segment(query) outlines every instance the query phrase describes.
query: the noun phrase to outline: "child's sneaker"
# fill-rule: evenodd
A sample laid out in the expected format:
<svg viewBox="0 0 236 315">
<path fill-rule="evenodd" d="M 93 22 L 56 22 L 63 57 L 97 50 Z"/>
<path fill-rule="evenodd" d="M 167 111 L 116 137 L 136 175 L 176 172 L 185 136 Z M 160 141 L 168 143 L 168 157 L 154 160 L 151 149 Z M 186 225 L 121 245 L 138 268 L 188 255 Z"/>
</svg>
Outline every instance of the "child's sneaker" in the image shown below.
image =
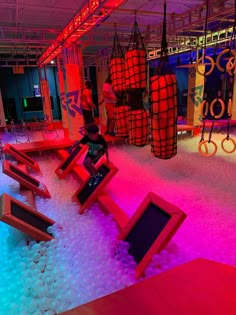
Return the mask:
<svg viewBox="0 0 236 315">
<path fill-rule="evenodd" d="M 88 184 L 89 186 L 93 186 L 95 181 L 96 181 L 96 176 L 95 175 L 91 176 L 91 177 Z"/>
<path fill-rule="evenodd" d="M 103 175 L 100 173 L 99 173 L 95 175 L 95 178 L 93 182 L 93 186 L 95 186 L 100 182 Z"/>
</svg>

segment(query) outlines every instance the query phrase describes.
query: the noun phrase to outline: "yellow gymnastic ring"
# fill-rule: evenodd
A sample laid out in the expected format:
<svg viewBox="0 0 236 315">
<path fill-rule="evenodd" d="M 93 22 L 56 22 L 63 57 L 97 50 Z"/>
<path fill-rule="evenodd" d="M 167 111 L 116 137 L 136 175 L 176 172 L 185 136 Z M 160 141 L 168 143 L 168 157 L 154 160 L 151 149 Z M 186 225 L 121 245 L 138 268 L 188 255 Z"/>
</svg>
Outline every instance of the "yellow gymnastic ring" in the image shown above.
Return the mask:
<svg viewBox="0 0 236 315">
<path fill-rule="evenodd" d="M 196 62 L 196 71 L 201 75 L 203 75 L 207 76 L 211 74 L 213 72 L 215 63 L 214 62 L 213 58 L 212 58 L 209 56 L 203 56 L 199 58 Z M 209 71 L 207 72 L 200 72 L 199 68 L 198 68 L 200 64 L 204 59 L 206 59 L 210 61 L 211 65 L 211 67 Z"/>
<path fill-rule="evenodd" d="M 231 51 L 231 52 L 233 56 L 234 57 L 232 57 L 229 59 L 234 58 L 234 64 L 232 65 L 234 65 L 232 69 L 234 68 L 234 70 L 233 74 L 236 74 L 236 51 L 232 50 Z"/>
<path fill-rule="evenodd" d="M 209 104 L 207 100 L 203 100 L 203 102 L 201 104 L 201 114 L 202 118 L 205 118 L 207 116 L 209 109 Z M 203 110 L 206 103 L 206 106 L 205 111 L 203 114 Z"/>
<path fill-rule="evenodd" d="M 224 138 L 221 142 L 221 146 L 224 152 L 227 153 L 233 153 L 236 149 L 236 142 L 231 138 L 229 137 L 227 138 L 228 137 Z M 226 150 L 224 146 L 225 141 L 231 141 L 233 145 L 233 148 L 230 150 Z"/>
<path fill-rule="evenodd" d="M 220 64 L 221 57 L 225 54 L 226 54 L 231 50 L 228 48 L 226 49 L 225 49 L 219 53 L 219 55 L 217 57 L 216 61 L 216 65 L 220 72 L 224 72 L 225 70 Z"/>
<path fill-rule="evenodd" d="M 216 119 L 218 119 L 222 117 L 224 113 L 225 109 L 225 106 L 224 101 L 220 98 L 217 98 L 213 99 L 210 105 L 210 112 L 213 118 L 214 117 Z M 218 102 L 219 102 L 221 106 L 221 112 L 217 115 L 215 115 L 214 110 L 214 105 Z"/>
<path fill-rule="evenodd" d="M 198 146 L 198 150 L 200 154 L 204 153 L 202 154 L 208 154 L 208 149 L 206 143 L 207 142 L 203 140 L 199 142 Z M 201 148 L 202 144 L 204 144 L 205 152 L 206 153 L 203 152 Z"/>
<path fill-rule="evenodd" d="M 236 59 L 234 57 L 230 57 L 226 65 L 226 69 L 227 73 L 231 76 L 233 76 L 233 74 L 231 70 L 233 70 L 235 67 L 235 61 L 233 62 L 231 61 Z"/>
<path fill-rule="evenodd" d="M 232 114 L 232 100 L 233 99 L 229 98 L 228 103 L 227 113 L 230 118 Z"/>
<path fill-rule="evenodd" d="M 215 154 L 217 151 L 217 146 L 215 142 L 211 140 L 210 141 L 208 140 L 203 140 L 205 141 L 201 141 L 198 146 L 198 150 L 201 155 L 203 156 L 210 157 L 214 155 L 215 155 Z M 207 147 L 207 143 L 212 143 L 214 147 L 214 149 L 212 153 L 207 153 L 209 152 Z M 204 152 L 203 152 L 201 147 L 202 147 L 203 144 L 206 150 L 205 154 Z"/>
<path fill-rule="evenodd" d="M 235 57 L 233 56 L 234 57 L 230 57 L 226 65 L 226 69 L 227 71 L 231 70 L 235 67 L 236 63 Z"/>
<path fill-rule="evenodd" d="M 220 64 L 221 57 L 225 54 L 226 54 L 230 51 L 234 57 L 235 59 L 236 57 L 236 52 L 233 50 L 229 50 L 231 49 L 227 48 L 223 50 L 217 57 L 216 61 L 216 65 L 219 70 L 219 71 L 224 72 L 225 70 Z"/>
</svg>

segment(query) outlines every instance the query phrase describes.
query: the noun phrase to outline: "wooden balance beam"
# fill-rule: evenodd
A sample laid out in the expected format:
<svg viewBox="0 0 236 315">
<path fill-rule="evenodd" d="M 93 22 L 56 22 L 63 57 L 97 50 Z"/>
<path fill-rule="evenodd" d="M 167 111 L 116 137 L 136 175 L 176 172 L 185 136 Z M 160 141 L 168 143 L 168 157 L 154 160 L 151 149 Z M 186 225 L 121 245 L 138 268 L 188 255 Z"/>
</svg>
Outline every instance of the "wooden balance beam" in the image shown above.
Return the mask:
<svg viewBox="0 0 236 315">
<path fill-rule="evenodd" d="M 0 220 L 31 236 L 38 241 L 49 241 L 54 237 L 48 232 L 48 228 L 56 223 L 46 216 L 27 205 L 7 194 L 2 194 L 0 198 Z"/>
</svg>

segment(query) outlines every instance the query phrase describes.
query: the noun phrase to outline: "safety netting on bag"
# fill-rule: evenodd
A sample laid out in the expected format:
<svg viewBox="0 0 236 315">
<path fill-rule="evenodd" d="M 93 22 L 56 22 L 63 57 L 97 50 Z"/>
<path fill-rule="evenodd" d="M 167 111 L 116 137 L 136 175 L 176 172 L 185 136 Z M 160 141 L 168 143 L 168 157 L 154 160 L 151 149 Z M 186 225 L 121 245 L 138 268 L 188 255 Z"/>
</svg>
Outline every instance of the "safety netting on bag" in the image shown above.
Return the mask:
<svg viewBox="0 0 236 315">
<path fill-rule="evenodd" d="M 164 14 L 163 31 L 161 49 L 161 57 L 160 57 L 156 75 L 151 78 L 151 84 L 150 88 L 151 90 L 151 150 L 154 155 L 155 156 L 161 159 L 169 159 L 177 154 L 177 92 L 176 77 L 173 73 L 168 62 L 167 50 L 166 33 L 166 3 L 164 3 Z"/>
<path fill-rule="evenodd" d="M 149 127 L 148 122 L 148 114 L 143 105 L 143 92 L 145 91 L 147 83 L 147 74 L 146 51 L 142 39 L 142 37 L 136 20 L 135 20 L 132 31 L 127 51 L 125 55 L 125 75 L 127 91 L 127 102 L 131 109 L 129 117 L 129 143 L 138 146 L 143 146 L 148 144 Z"/>
<path fill-rule="evenodd" d="M 112 51 L 110 62 L 110 71 L 112 83 L 112 87 L 113 91 L 116 95 L 119 101 L 119 105 L 124 105 L 124 103 L 126 95 L 126 91 L 125 72 L 125 60 L 122 48 L 120 44 L 118 36 L 116 32 L 115 32 Z"/>
<path fill-rule="evenodd" d="M 134 145 L 137 146 L 145 146 L 148 142 L 148 132 L 147 132 L 149 128 L 148 113 L 145 109 L 140 109 L 138 110 L 132 110 L 129 115 L 129 143 Z"/>
<path fill-rule="evenodd" d="M 114 110 L 114 116 L 115 128 L 116 136 L 123 137 L 128 137 L 129 108 L 130 109 L 127 105 L 126 100 L 127 96 L 125 78 L 125 60 L 123 51 L 121 46 L 119 40 L 117 33 L 115 32 L 112 51 L 110 62 L 110 71 L 112 83 L 112 88 L 116 96 L 116 107 Z"/>
<path fill-rule="evenodd" d="M 151 150 L 154 155 L 159 158 L 164 159 L 169 159 L 177 154 L 177 126 L 176 122 L 177 118 L 177 95 L 176 80 L 176 76 L 172 74 L 168 74 L 164 75 L 159 75 L 151 77 Z"/>
<path fill-rule="evenodd" d="M 130 38 L 130 40 L 127 51 L 125 54 L 125 77 L 126 85 L 127 89 L 142 89 L 146 88 L 147 82 L 147 72 L 146 55 L 146 51 L 144 46 L 139 28 L 136 20 L 135 20 Z"/>
<path fill-rule="evenodd" d="M 125 60 L 122 48 L 120 44 L 118 36 L 116 32 L 115 32 L 113 44 L 112 53 L 110 61 L 110 72 L 112 81 L 112 85 L 113 91 L 119 93 L 122 91 L 126 91 L 125 76 Z"/>
<path fill-rule="evenodd" d="M 116 136 L 123 137 L 128 137 L 129 133 L 129 119 L 130 107 L 128 106 L 119 106 L 114 109 L 114 116 L 115 124 Z"/>
</svg>

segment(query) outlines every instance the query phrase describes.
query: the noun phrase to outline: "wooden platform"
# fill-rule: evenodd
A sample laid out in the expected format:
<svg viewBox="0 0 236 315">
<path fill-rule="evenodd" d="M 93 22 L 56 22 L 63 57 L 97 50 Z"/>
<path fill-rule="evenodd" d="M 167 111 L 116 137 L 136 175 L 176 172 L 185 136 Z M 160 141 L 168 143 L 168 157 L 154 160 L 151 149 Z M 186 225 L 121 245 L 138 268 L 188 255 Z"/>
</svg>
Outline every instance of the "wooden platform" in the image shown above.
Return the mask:
<svg viewBox="0 0 236 315">
<path fill-rule="evenodd" d="M 87 172 L 83 166 L 84 165 L 76 164 L 71 170 L 71 171 L 75 176 L 81 185 L 84 181 L 87 181 L 89 177 L 89 173 Z M 55 151 L 58 157 L 63 160 L 67 158 L 69 155 L 69 153 L 65 150 L 57 150 Z"/>
<path fill-rule="evenodd" d="M 12 144 L 13 147 L 24 152 L 31 152 L 48 150 L 65 149 L 63 148 L 69 147 L 75 142 L 69 139 L 63 138 L 62 139 L 48 140 L 42 141 L 30 142 L 18 144 Z"/>
<path fill-rule="evenodd" d="M 124 228 L 127 224 L 129 221 L 129 217 L 113 200 L 110 196 L 104 193 L 101 193 L 97 198 L 97 200 L 101 210 L 103 210 L 105 213 L 112 214 L 114 218 L 117 223 L 119 228 Z"/>
<path fill-rule="evenodd" d="M 134 285 L 81 306 L 61 314 L 66 315 L 135 315 L 232 315 L 236 315 L 236 268 L 220 263 L 204 259 L 197 259 L 193 261 L 182 265 L 138 283 Z"/>
</svg>

